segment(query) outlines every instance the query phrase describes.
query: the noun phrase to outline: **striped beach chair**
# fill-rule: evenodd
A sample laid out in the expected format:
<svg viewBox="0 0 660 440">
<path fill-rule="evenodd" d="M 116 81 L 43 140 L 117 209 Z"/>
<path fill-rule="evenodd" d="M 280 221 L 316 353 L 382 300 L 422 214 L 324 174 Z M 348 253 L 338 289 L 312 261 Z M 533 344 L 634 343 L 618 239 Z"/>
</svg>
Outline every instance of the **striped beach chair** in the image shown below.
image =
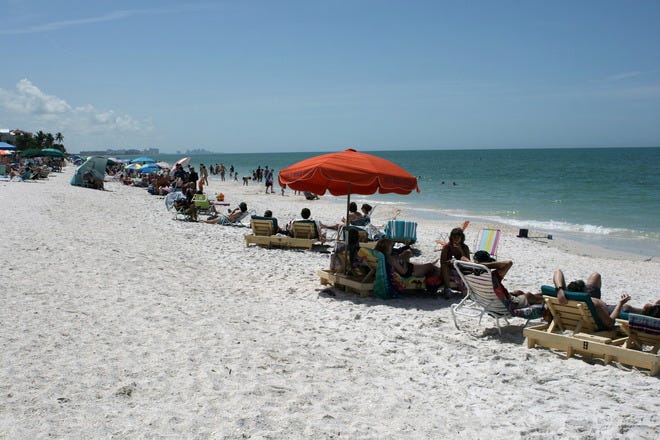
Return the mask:
<svg viewBox="0 0 660 440">
<path fill-rule="evenodd" d="M 396 242 L 400 242 L 406 244 L 412 244 L 416 242 L 416 235 L 417 223 L 412 221 L 398 220 L 389 220 L 384 229 L 384 233 L 386 237 Z"/>
<path fill-rule="evenodd" d="M 493 258 L 497 258 L 497 252 L 500 239 L 501 235 L 501 229 L 490 229 L 486 228 L 482 229 L 477 238 L 476 251 L 483 250 L 489 253 Z"/>
</svg>

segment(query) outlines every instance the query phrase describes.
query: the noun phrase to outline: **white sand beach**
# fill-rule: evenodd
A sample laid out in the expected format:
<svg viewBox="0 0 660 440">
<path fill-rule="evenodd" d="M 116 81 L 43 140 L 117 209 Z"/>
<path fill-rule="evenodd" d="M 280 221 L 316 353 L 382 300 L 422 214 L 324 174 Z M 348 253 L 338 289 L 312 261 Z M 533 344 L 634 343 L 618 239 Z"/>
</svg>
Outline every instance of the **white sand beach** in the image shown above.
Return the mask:
<svg viewBox="0 0 660 440">
<path fill-rule="evenodd" d="M 46 180 L 20 183 L 0 182 L 2 272 L 0 412 L 0 439 L 74 438 L 290 439 L 307 438 L 360 439 L 519 438 L 544 439 L 657 438 L 660 431 L 659 381 L 645 371 L 616 364 L 569 359 L 546 349 L 527 349 L 522 334 L 523 320 L 513 320 L 500 337 L 493 319 L 461 320 L 461 331 L 454 326 L 449 305 L 459 300 L 420 295 L 386 301 L 344 293 L 321 287 L 316 271 L 329 265 L 330 253 L 246 247 L 243 237 L 250 229 L 173 220 L 161 197 L 110 181 L 103 192 L 69 185 L 72 166 Z M 562 240 L 516 239 L 517 230 L 505 229 L 498 257 L 515 261 L 505 281 L 508 287 L 536 292 L 542 284 L 552 284 L 552 271 L 562 267 L 569 279 L 584 278 L 596 270 L 603 275 L 603 300 L 613 304 L 622 292 L 631 294 L 635 305 L 659 298 L 660 262 L 586 247 Z M 310 202 L 292 192 L 265 194 L 263 185 L 212 181 L 208 193 L 223 192 L 233 207 L 243 200 L 260 214 L 267 208 L 284 224 L 307 206 L 324 224 L 342 219 L 345 199 L 324 197 Z M 415 219 L 403 209 L 398 218 L 418 221 L 418 262 L 436 259 L 434 239 L 458 224 Z M 382 225 L 400 206 L 379 204 L 373 222 Z M 465 233 L 471 248 L 483 224 L 472 223 Z"/>
</svg>

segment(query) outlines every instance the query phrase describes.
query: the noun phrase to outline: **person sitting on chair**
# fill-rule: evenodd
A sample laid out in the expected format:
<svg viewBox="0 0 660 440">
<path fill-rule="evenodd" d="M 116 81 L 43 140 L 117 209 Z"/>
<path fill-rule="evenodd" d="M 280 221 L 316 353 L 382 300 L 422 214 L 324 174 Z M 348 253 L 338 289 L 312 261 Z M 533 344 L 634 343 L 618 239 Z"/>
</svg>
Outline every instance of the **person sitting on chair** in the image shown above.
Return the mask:
<svg viewBox="0 0 660 440">
<path fill-rule="evenodd" d="M 356 202 L 351 202 L 349 205 L 349 213 L 348 217 L 349 221 L 349 224 L 355 224 L 355 222 L 363 217 L 362 213 L 358 212 L 358 208 Z M 346 219 L 347 218 L 343 217 L 340 223 L 333 225 L 325 225 L 321 223 L 320 224 L 323 228 L 337 230 L 346 224 Z"/>
<path fill-rule="evenodd" d="M 459 226 L 450 232 L 449 241 L 443 246 L 440 258 L 443 284 L 445 285 L 444 296 L 449 297 L 453 292 L 448 286 L 452 282 L 459 286 L 460 290 L 464 293 L 467 291 L 460 277 L 456 272 L 452 262 L 453 259 L 464 261 L 470 261 L 470 252 L 469 248 L 465 243 L 465 236 L 463 231 Z"/>
<path fill-rule="evenodd" d="M 239 207 L 231 211 L 226 215 L 212 216 L 203 222 L 207 223 L 214 224 L 232 223 L 239 219 L 248 209 L 246 202 L 240 202 Z"/>
<path fill-rule="evenodd" d="M 477 263 L 487 267 L 491 272 L 494 290 L 497 296 L 506 302 L 509 302 L 511 309 L 525 308 L 532 304 L 544 304 L 543 294 L 539 293 L 524 292 L 520 290 L 509 292 L 502 283 L 503 279 L 513 265 L 512 260 L 505 260 L 497 261 L 488 254 L 488 252 L 481 250 L 474 253 L 474 261 Z"/>
<path fill-rule="evenodd" d="M 264 213 L 263 217 L 266 218 L 274 218 L 275 222 L 276 225 L 277 223 L 277 219 L 273 217 L 272 211 L 270 210 L 266 210 Z M 278 225 L 277 230 L 276 230 L 272 233 L 277 234 L 286 234 L 286 231 L 281 228 Z"/>
<path fill-rule="evenodd" d="M 316 222 L 316 229 L 318 234 L 318 238 L 324 243 L 326 239 L 326 234 L 321 232 L 321 226 L 322 226 L 320 222 L 311 218 L 311 212 L 309 208 L 303 208 L 301 211 L 301 218 L 295 219 L 288 224 L 286 230 L 289 235 L 293 236 L 292 227 L 293 223 L 301 221 L 306 221 L 310 220 Z"/>
</svg>

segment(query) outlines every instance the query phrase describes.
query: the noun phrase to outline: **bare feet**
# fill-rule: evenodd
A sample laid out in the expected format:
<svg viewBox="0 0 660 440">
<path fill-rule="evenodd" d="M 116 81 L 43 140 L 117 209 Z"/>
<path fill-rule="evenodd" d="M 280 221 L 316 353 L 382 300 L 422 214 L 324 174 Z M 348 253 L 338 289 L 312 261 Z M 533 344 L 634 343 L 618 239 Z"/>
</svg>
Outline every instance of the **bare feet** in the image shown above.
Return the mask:
<svg viewBox="0 0 660 440">
<path fill-rule="evenodd" d="M 564 292 L 564 288 L 560 287 L 557 290 L 557 298 L 559 303 L 563 305 L 567 304 L 568 301 L 566 297 Z"/>
</svg>

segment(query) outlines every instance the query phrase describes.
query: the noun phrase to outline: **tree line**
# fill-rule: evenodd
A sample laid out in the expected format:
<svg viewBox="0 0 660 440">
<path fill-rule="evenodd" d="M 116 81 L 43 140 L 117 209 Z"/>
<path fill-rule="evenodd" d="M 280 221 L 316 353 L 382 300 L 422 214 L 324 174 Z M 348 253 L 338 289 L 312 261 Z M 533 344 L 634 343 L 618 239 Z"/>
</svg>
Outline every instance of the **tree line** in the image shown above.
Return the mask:
<svg viewBox="0 0 660 440">
<path fill-rule="evenodd" d="M 31 149 L 35 149 L 54 148 L 66 153 L 66 149 L 62 143 L 64 138 L 61 132 L 57 132 L 54 136 L 52 133 L 47 133 L 40 130 L 34 134 L 24 132 L 17 134 L 13 145 L 20 151 Z"/>
</svg>

